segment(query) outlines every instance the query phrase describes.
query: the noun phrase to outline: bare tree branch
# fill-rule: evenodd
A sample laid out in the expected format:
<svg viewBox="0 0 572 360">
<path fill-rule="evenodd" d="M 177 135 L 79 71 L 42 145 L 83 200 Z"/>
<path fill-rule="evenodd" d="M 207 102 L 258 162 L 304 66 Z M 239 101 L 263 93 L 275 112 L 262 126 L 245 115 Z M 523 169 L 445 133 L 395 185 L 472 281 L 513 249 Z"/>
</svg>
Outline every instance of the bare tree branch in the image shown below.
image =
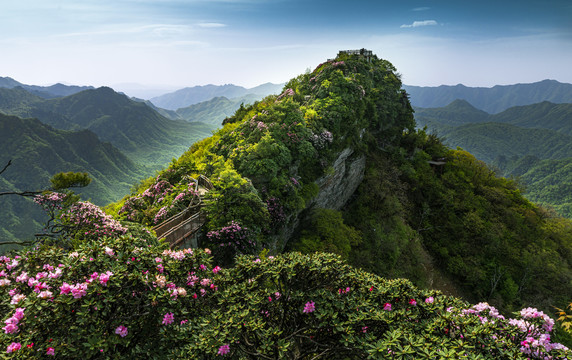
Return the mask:
<svg viewBox="0 0 572 360">
<path fill-rule="evenodd" d="M 0 245 L 19 245 L 24 246 L 29 245 L 35 243 L 32 241 L 21 241 L 23 242 L 15 241 L 2 241 L 1 243 L 0 241 Z"/>
<path fill-rule="evenodd" d="M 6 192 L 0 192 L 0 196 L 7 195 L 17 195 L 27 197 L 35 196 L 40 194 L 43 192 L 41 191 L 26 191 L 20 192 L 12 191 L 8 191 Z"/>
</svg>

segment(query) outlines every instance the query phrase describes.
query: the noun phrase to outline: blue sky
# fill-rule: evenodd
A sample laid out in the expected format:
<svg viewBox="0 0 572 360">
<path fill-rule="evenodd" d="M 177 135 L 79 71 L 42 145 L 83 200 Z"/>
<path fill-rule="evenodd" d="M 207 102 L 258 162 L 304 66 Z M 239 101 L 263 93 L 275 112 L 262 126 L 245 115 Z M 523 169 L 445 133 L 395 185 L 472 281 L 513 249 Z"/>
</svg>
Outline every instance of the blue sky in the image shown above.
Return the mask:
<svg viewBox="0 0 572 360">
<path fill-rule="evenodd" d="M 519 1 L 379 0 L 326 1 L 316 0 L 1 0 L 0 7 L 0 76 L 9 76 L 23 83 L 45 85 L 61 82 L 84 85 L 127 87 L 130 82 L 152 87 L 177 88 L 196 85 L 232 83 L 249 87 L 266 82 L 284 82 L 327 59 L 335 56 L 338 50 L 367 48 L 395 65 L 407 85 L 464 84 L 470 86 L 488 86 L 539 81 L 548 78 L 572 84 L 572 0 Z"/>
</svg>

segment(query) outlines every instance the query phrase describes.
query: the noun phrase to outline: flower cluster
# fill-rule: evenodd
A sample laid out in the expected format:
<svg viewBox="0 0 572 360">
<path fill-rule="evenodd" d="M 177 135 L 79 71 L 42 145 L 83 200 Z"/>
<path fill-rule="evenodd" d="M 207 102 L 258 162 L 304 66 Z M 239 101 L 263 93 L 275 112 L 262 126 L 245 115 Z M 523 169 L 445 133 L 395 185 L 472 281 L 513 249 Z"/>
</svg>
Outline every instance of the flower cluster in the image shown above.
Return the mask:
<svg viewBox="0 0 572 360">
<path fill-rule="evenodd" d="M 114 348 L 105 347 L 112 358 L 115 351 L 130 351 L 117 344 L 137 343 L 149 350 L 166 340 L 151 340 L 145 335 L 143 342 L 141 332 L 129 329 L 140 329 L 151 321 L 171 325 L 181 315 L 192 314 L 217 291 L 216 280 L 221 267 L 211 268 L 205 251 L 195 249 L 171 250 L 153 238 L 145 239 L 124 235 L 120 238 L 101 237 L 96 241 L 87 240 L 70 253 L 66 253 L 61 249 L 47 246 L 34 248 L 15 257 L 0 256 L 0 278 L 10 285 L 0 288 L 0 303 L 12 310 L 3 317 L 2 345 L 7 352 L 27 350 L 19 356 L 30 358 L 41 358 L 47 356 L 56 356 L 64 358 L 93 357 L 89 349 L 77 350 L 97 333 L 98 341 L 115 344 Z M 65 330 L 72 326 L 77 329 L 72 336 Z M 164 265 L 164 272 L 160 273 L 155 265 Z M 193 283 L 187 284 L 187 270 Z M 37 259 L 48 259 L 52 262 L 42 263 Z M 29 352 L 32 346 L 38 351 Z M 111 333 L 114 339 L 106 338 Z M 158 327 L 156 335 L 160 339 Z"/>
<path fill-rule="evenodd" d="M 323 130 L 320 134 L 313 134 L 310 138 L 310 140 L 314 146 L 318 149 L 321 149 L 330 144 L 333 142 L 333 137 L 332 133 L 327 130 Z"/>
<path fill-rule="evenodd" d="M 542 359 L 553 359 L 549 354 L 552 350 L 563 350 L 567 352 L 568 348 L 561 344 L 551 342 L 549 333 L 553 330 L 554 320 L 542 312 L 534 308 L 526 308 L 521 310 L 518 314 L 521 318 L 506 320 L 504 316 L 500 314 L 496 308 L 484 302 L 475 305 L 470 308 L 460 310 L 460 316 L 474 316 L 478 318 L 482 324 L 492 323 L 493 324 L 498 321 L 506 321 L 507 325 L 511 327 L 516 328 L 524 339 L 520 343 L 520 351 L 525 354 L 533 358 Z M 497 338 L 510 337 L 514 340 L 514 336 L 509 335 L 510 333 L 509 329 L 505 327 L 508 332 L 494 334 L 493 337 Z M 456 310 L 449 307 L 448 312 L 453 312 Z"/>
<path fill-rule="evenodd" d="M 81 202 L 81 201 L 74 204 L 65 212 L 60 216 L 63 221 L 75 229 L 84 231 L 83 235 L 88 236 L 100 237 L 105 236 L 118 236 L 127 233 L 127 228 L 123 226 L 110 215 L 106 214 L 97 206 L 89 202 Z"/>
<path fill-rule="evenodd" d="M 16 309 L 13 315 L 5 321 L 6 326 L 2 328 L 6 334 L 10 334 L 17 333 L 19 330 L 18 323 L 23 319 L 24 315 L 24 308 L 16 308 Z"/>
<path fill-rule="evenodd" d="M 251 233 L 248 228 L 242 226 L 238 223 L 232 220 L 231 224 L 218 230 L 207 232 L 207 238 L 218 247 L 231 249 L 236 253 L 250 253 L 255 248 L 256 244 L 251 238 Z"/>
<path fill-rule="evenodd" d="M 289 88 L 283 92 L 283 93 L 278 96 L 276 100 L 277 102 L 281 100 L 283 98 L 287 96 L 293 96 L 295 95 L 295 91 L 293 89 Z"/>
<path fill-rule="evenodd" d="M 128 335 L 128 331 L 127 327 L 121 325 L 116 328 L 115 333 L 116 334 L 122 337 L 124 337 Z"/>
<path fill-rule="evenodd" d="M 43 207 L 44 209 L 49 208 L 53 208 L 56 210 L 62 210 L 62 205 L 68 196 L 68 194 L 64 193 L 54 192 L 51 192 L 39 195 L 34 197 L 34 202 L 39 205 Z"/>
<path fill-rule="evenodd" d="M 303 308 L 303 313 L 311 313 L 315 311 L 315 302 L 311 301 L 306 303 L 304 309 Z"/>
</svg>

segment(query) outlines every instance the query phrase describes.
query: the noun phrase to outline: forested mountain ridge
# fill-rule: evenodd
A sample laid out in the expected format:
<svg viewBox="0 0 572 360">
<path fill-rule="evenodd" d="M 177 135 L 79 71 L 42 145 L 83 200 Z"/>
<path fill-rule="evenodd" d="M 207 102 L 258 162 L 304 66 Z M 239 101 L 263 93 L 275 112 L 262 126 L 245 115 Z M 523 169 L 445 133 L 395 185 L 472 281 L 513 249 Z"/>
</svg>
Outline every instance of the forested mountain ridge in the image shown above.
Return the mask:
<svg viewBox="0 0 572 360">
<path fill-rule="evenodd" d="M 572 162 L 572 104 L 554 104 L 546 101 L 536 104 L 513 107 L 497 114 L 490 115 L 475 108 L 464 100 L 457 100 L 442 108 L 416 108 L 415 116 L 419 126 L 427 126 L 429 130 L 444 138 L 447 144 L 453 147 L 459 146 L 495 168 L 502 175 L 519 177 L 526 190 L 526 197 L 545 206 L 554 208 L 560 215 L 572 218 L 572 201 L 568 191 L 572 183 L 569 169 Z"/>
<path fill-rule="evenodd" d="M 101 140 L 110 142 L 136 162 L 152 166 L 160 166 L 184 152 L 193 142 L 210 134 L 211 126 L 199 123 L 192 124 L 185 121 L 173 121 L 162 116 L 145 104 L 131 100 L 124 95 L 117 93 L 110 88 L 103 87 L 96 89 L 83 91 L 67 97 L 45 100 L 29 95 L 23 90 L 5 89 L 0 94 L 0 111 L 25 118 L 35 118 L 58 129 L 70 130 L 89 129 L 98 135 Z"/>
<path fill-rule="evenodd" d="M 87 172 L 93 181 L 89 186 L 78 191 L 85 198 L 101 206 L 117 199 L 129 191 L 130 187 L 142 177 L 148 175 L 141 166 L 136 164 L 109 143 L 102 143 L 94 133 L 88 130 L 72 131 L 57 130 L 35 119 L 25 119 L 0 114 L 0 162 L 3 168 L 11 159 L 11 165 L 0 177 L 1 189 L 15 191 L 35 191 L 45 189 L 49 184 L 49 180 L 54 174 L 65 171 Z M 30 236 L 41 229 L 40 223 L 46 220 L 38 206 L 30 200 L 17 197 L 3 196 L 0 200 L 1 213 L 0 230 L 3 240 L 29 239 Z"/>
<path fill-rule="evenodd" d="M 13 88 L 20 87 L 33 94 L 46 99 L 67 96 L 71 95 L 84 90 L 93 89 L 93 87 L 89 86 L 73 86 L 65 85 L 60 83 L 49 86 L 43 86 L 29 85 L 23 84 L 9 77 L 0 77 L 0 88 Z"/>
<path fill-rule="evenodd" d="M 453 86 L 442 85 L 437 87 L 425 87 L 404 85 L 404 89 L 410 94 L 411 103 L 415 107 L 433 108 L 445 106 L 458 99 L 462 99 L 467 101 L 477 108 L 492 114 L 501 112 L 511 107 L 539 103 L 545 101 L 549 101 L 553 103 L 572 103 L 572 84 L 563 83 L 553 80 L 544 80 L 539 82 L 527 84 L 503 85 L 498 85 L 491 88 L 475 87 L 468 87 L 460 84 Z"/>
</svg>

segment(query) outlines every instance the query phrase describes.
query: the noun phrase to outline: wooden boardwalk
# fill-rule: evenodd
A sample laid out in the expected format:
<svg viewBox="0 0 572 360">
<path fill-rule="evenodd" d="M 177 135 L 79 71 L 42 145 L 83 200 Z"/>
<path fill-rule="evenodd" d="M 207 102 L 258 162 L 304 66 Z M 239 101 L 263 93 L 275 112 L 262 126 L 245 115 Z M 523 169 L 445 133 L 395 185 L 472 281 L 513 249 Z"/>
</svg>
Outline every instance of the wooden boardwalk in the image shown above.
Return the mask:
<svg viewBox="0 0 572 360">
<path fill-rule="evenodd" d="M 195 181 L 195 196 L 191 201 L 187 208 L 167 219 L 153 228 L 158 238 L 163 239 L 169 243 L 171 248 L 187 245 L 196 246 L 196 240 L 193 245 L 193 239 L 195 239 L 197 233 L 204 224 L 206 220 L 205 213 L 201 211 L 203 204 L 202 199 L 205 194 L 213 188 L 213 186 L 209 179 L 202 175 Z"/>
</svg>

